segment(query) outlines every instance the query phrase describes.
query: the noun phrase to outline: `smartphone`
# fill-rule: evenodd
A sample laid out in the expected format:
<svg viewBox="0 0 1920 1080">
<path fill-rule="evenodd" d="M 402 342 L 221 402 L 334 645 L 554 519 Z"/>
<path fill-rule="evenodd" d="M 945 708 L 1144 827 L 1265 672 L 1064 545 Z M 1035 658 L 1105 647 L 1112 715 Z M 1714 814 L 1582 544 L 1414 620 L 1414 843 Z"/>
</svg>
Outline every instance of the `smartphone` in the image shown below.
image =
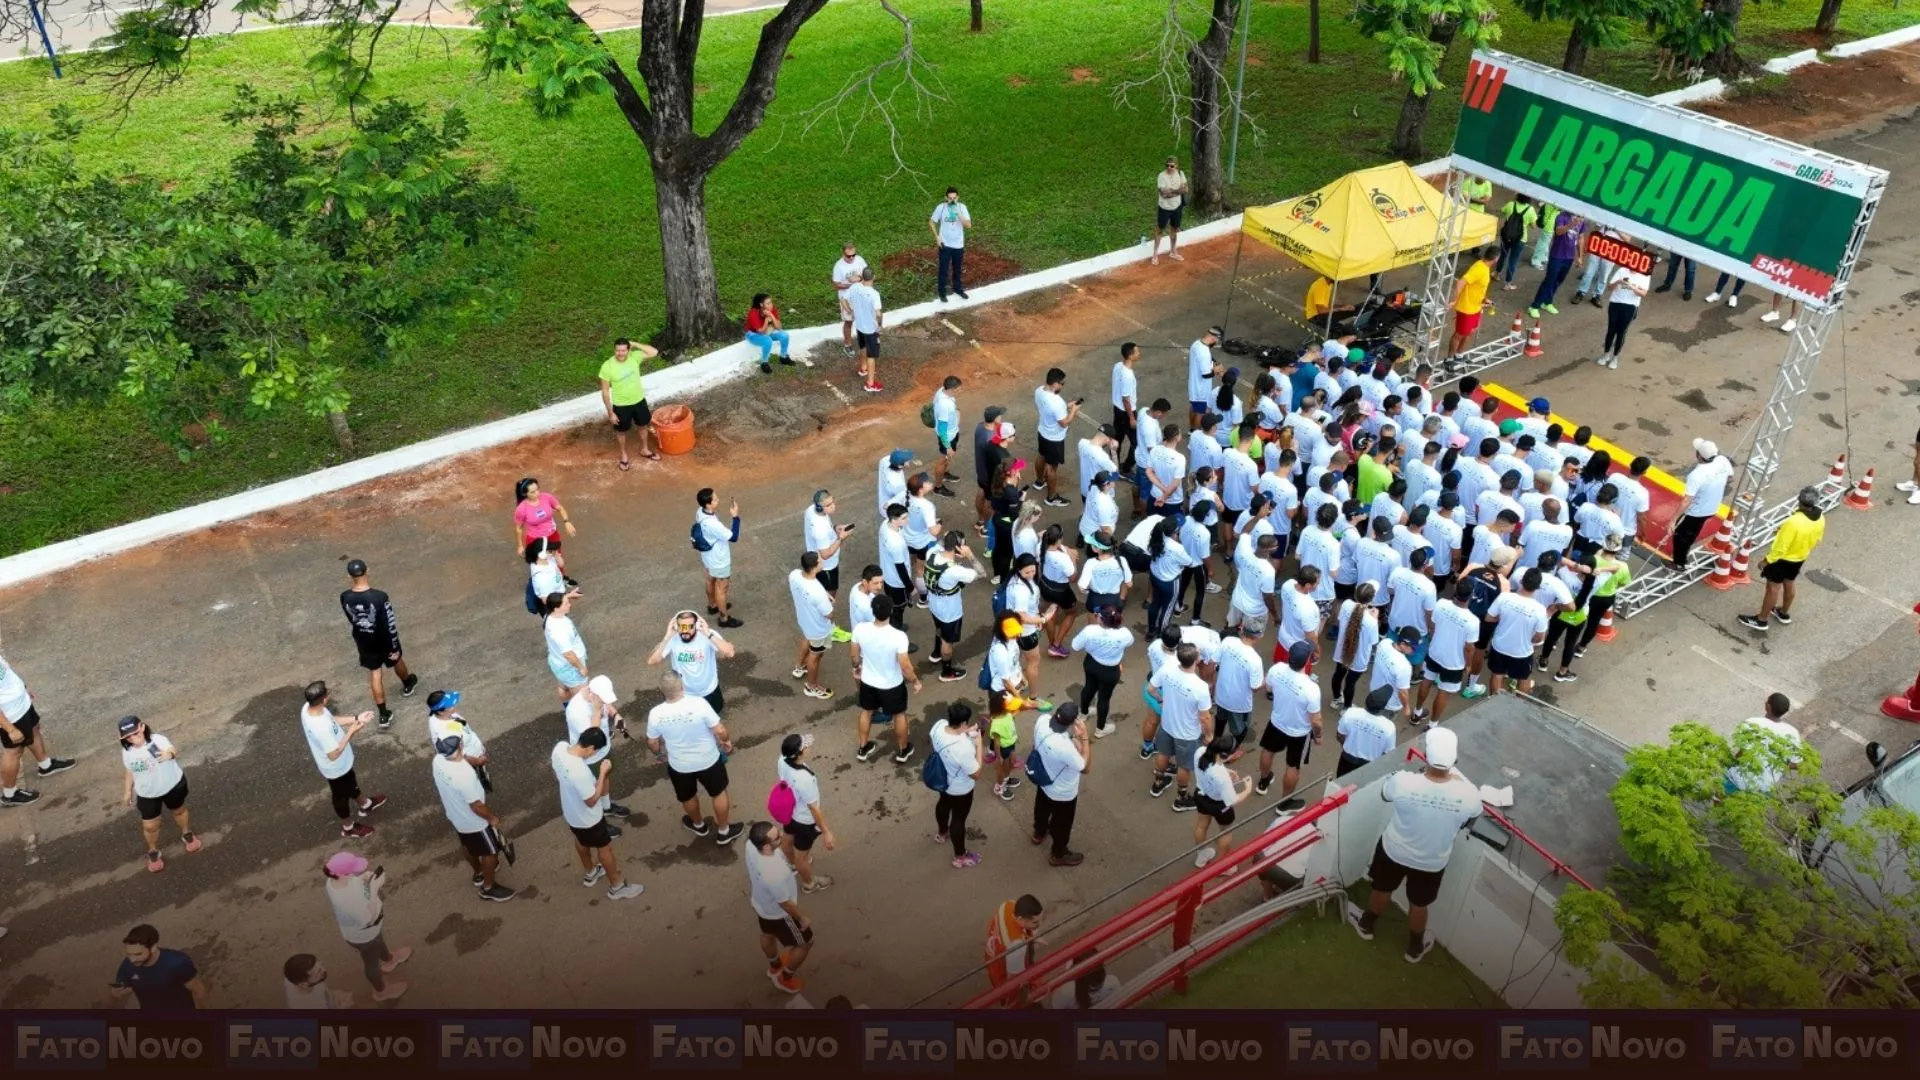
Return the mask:
<svg viewBox="0 0 1920 1080">
<path fill-rule="evenodd" d="M 1084 405 L 1086 399 L 1084 396 L 1076 399 L 1073 404 L 1077 406 Z"/>
<path fill-rule="evenodd" d="M 853 523 L 849 523 L 844 527 L 850 532 L 857 528 L 858 524 L 857 522 Z"/>
<path fill-rule="evenodd" d="M 376 879 L 384 876 L 384 865 L 380 866 L 376 866 L 373 871 L 373 875 Z"/>
</svg>

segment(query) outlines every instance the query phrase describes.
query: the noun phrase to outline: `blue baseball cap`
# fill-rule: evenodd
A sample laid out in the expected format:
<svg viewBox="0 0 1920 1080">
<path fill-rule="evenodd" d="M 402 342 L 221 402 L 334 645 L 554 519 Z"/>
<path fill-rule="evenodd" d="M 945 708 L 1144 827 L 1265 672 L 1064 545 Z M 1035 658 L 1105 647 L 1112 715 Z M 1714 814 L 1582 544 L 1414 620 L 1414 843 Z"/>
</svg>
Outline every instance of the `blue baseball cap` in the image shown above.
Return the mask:
<svg viewBox="0 0 1920 1080">
<path fill-rule="evenodd" d="M 458 691 L 448 690 L 436 690 L 428 696 L 427 703 L 430 713 L 438 713 L 454 708 L 461 699 L 461 695 Z"/>
<path fill-rule="evenodd" d="M 894 449 L 889 456 L 889 466 L 895 469 L 901 469 L 913 459 L 913 455 L 911 451 L 904 449 Z"/>
<path fill-rule="evenodd" d="M 1530 401 L 1529 406 L 1531 412 L 1537 414 L 1543 415 L 1547 414 L 1551 411 L 1548 399 L 1541 397 L 1536 397 Z"/>
</svg>

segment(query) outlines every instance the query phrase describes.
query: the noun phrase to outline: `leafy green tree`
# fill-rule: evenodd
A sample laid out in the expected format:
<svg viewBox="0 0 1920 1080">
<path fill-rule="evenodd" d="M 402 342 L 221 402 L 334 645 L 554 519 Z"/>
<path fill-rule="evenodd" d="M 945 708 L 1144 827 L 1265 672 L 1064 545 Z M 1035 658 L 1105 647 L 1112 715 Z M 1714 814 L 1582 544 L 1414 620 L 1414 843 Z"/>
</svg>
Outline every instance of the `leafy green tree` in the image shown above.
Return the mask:
<svg viewBox="0 0 1920 1080">
<path fill-rule="evenodd" d="M 1499 40 L 1498 9 L 1491 0 L 1362 0 L 1352 16 L 1362 32 L 1385 45 L 1387 65 L 1395 81 L 1405 81 L 1408 89 L 1389 149 L 1398 158 L 1417 161 L 1425 157 L 1423 138 L 1431 93 L 1444 87 L 1440 76 L 1449 51 L 1457 38 L 1475 49 Z"/>
<path fill-rule="evenodd" d="M 1920 866 L 1920 818 L 1897 806 L 1843 807 L 1842 795 L 1821 779 L 1815 750 L 1745 724 L 1729 740 L 1694 722 L 1672 728 L 1668 744 L 1639 746 L 1628 753 L 1628 769 L 1611 794 L 1629 864 L 1615 871 L 1605 892 L 1565 892 L 1556 912 L 1567 959 L 1590 976 L 1582 994 L 1593 1007 L 1772 1008 L 1912 1008 L 1920 1004 L 1920 895 L 1910 883 Z M 1728 768 L 1747 780 L 1745 790 L 1727 791 Z"/>
<path fill-rule="evenodd" d="M 253 130 L 253 141 L 223 173 L 179 191 L 141 174 L 90 175 L 79 169 L 71 146 L 81 130 L 68 114 L 58 112 L 49 134 L 0 131 L 0 384 L 0 409 L 18 407 L 35 395 L 132 398 L 168 428 L 199 421 L 228 406 L 264 411 L 286 404 L 330 420 L 343 449 L 351 451 L 346 366 L 390 361 L 475 321 L 501 316 L 512 299 L 506 285 L 532 220 L 512 184 L 484 178 L 458 154 L 468 131 L 457 110 L 432 118 L 417 106 L 384 100 L 364 110 L 363 123 L 338 140 L 307 144 L 298 138 L 302 111 L 291 99 L 264 100 L 243 87 L 227 121 Z"/>
<path fill-rule="evenodd" d="M 1646 22 L 1657 6 L 1659 0 L 1520 0 L 1519 8 L 1537 22 L 1568 22 L 1569 32 L 1561 69 L 1573 74 L 1581 74 L 1589 50 L 1595 48 L 1618 48 L 1628 43 L 1632 28 Z"/>
<path fill-rule="evenodd" d="M 642 0 L 639 53 L 625 64 L 582 16 L 595 9 L 589 0 L 464 0 L 479 32 L 471 37 L 484 73 L 518 79 L 525 87 L 527 104 L 542 118 L 564 118 L 583 100 L 608 95 L 647 153 L 654 180 L 668 321 L 660 343 L 682 347 L 734 337 L 738 329 L 721 307 L 706 214 L 706 178 L 759 127 L 776 95 L 779 70 L 799 29 L 826 6 L 827 0 L 787 0 L 765 20 L 747 73 L 720 121 L 707 133 L 695 129 L 695 75 L 706 13 L 704 0 Z M 382 38 L 406 0 L 236 0 L 234 11 L 282 22 L 315 24 L 318 41 L 308 64 L 339 101 L 357 111 L 374 97 Z M 808 112 L 806 126 L 848 116 L 852 130 L 869 121 L 883 126 L 903 169 L 895 109 L 905 97 L 917 114 L 945 94 L 913 46 L 913 25 L 889 0 L 876 1 L 902 28 L 902 47 L 893 56 L 850 76 L 837 95 Z M 115 36 L 100 61 L 134 89 L 142 78 L 176 76 L 190 60 L 191 47 L 222 0 L 137 0 L 137 6 L 118 17 Z M 1 10 L 23 0 L 0 0 Z"/>
</svg>

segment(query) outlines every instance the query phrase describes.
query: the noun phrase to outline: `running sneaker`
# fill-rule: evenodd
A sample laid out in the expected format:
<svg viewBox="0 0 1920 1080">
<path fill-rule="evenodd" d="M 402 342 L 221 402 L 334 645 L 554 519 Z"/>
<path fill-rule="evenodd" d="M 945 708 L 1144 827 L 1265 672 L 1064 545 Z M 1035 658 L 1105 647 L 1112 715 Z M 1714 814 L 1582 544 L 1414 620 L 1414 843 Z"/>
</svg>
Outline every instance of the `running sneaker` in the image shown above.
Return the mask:
<svg viewBox="0 0 1920 1080">
<path fill-rule="evenodd" d="M 1096 723 L 1094 730 L 1094 737 L 1097 739 L 1103 739 L 1111 735 L 1117 730 L 1117 726 L 1110 724 L 1100 724 Z"/>
<path fill-rule="evenodd" d="M 1556 672 L 1553 677 L 1555 682 L 1560 682 L 1569 683 L 1578 681 L 1579 677 L 1577 673 L 1570 671 L 1564 672 Z"/>
<path fill-rule="evenodd" d="M 803 688 L 804 695 L 811 698 L 823 700 L 831 699 L 834 695 L 834 691 L 830 688 L 809 685 Z"/>
<path fill-rule="evenodd" d="M 1721 294 L 1717 291 L 1712 291 L 1705 297 L 1704 302 L 1708 304 L 1713 304 L 1719 301 Z"/>
<path fill-rule="evenodd" d="M 1906 480 L 1895 483 L 1896 490 L 1909 493 L 1920 491 L 1920 483 L 1910 480 Z"/>
<path fill-rule="evenodd" d="M 1402 955 L 1408 964 L 1417 964 L 1434 950 L 1436 944 L 1433 938 L 1424 938 L 1417 950 L 1411 948 Z"/>
<path fill-rule="evenodd" d="M 1780 319 L 1780 313 L 1776 310 L 1770 310 L 1761 316 L 1760 321 L 1769 324 L 1776 322 Z"/>
<path fill-rule="evenodd" d="M 644 886 L 636 882 L 626 882 L 615 888 L 610 888 L 607 893 L 608 898 L 614 900 L 624 900 L 640 896 L 644 891 Z"/>
<path fill-rule="evenodd" d="M 22 788 L 18 788 L 11 794 L 0 796 L 0 807 L 12 807 L 28 805 L 37 800 L 41 796 L 38 791 Z"/>
<path fill-rule="evenodd" d="M 697 821 L 690 816 L 683 814 L 682 819 L 683 827 L 695 835 L 704 837 L 709 834 L 711 828 L 704 818 Z"/>
<path fill-rule="evenodd" d="M 722 829 L 718 830 L 716 834 L 716 843 L 723 846 L 729 845 L 745 832 L 745 824 L 735 822 Z"/>
<path fill-rule="evenodd" d="M 74 768 L 77 763 L 72 759 L 65 759 L 54 757 L 37 767 L 37 774 L 43 777 L 70 770 Z"/>
<path fill-rule="evenodd" d="M 941 682 L 954 682 L 965 678 L 967 673 L 965 667 L 954 667 L 944 669 L 938 674 Z"/>
<path fill-rule="evenodd" d="M 977 866 L 981 861 L 981 856 L 976 853 L 970 851 L 965 854 L 955 858 L 950 862 L 955 869 L 964 869 Z"/>
<path fill-rule="evenodd" d="M 915 754 L 915 747 L 910 743 L 908 746 L 900 750 L 892 756 L 892 761 L 897 765 L 903 765 L 909 762 Z"/>
<path fill-rule="evenodd" d="M 1776 606 L 1771 612 L 1771 617 L 1783 625 L 1790 625 L 1792 621 L 1790 614 L 1785 610 Z"/>
<path fill-rule="evenodd" d="M 1536 319 L 1540 318 L 1541 310 L 1537 307 L 1529 307 L 1527 310 L 1528 317 Z"/>
<path fill-rule="evenodd" d="M 1216 850 L 1210 846 L 1201 849 L 1196 855 L 1194 860 L 1194 864 L 1197 868 L 1206 866 L 1213 860 L 1216 855 Z"/>
<path fill-rule="evenodd" d="M 1269 773 L 1260 775 L 1255 786 L 1255 790 L 1257 794 L 1264 796 L 1270 792 L 1275 777 L 1274 774 Z"/>
<path fill-rule="evenodd" d="M 1555 304 L 1549 302 L 1540 307 L 1546 314 L 1553 315 L 1559 314 L 1559 310 Z"/>
<path fill-rule="evenodd" d="M 950 842 L 950 835 L 945 832 L 938 832 L 930 837 L 934 843 L 943 845 Z"/>
<path fill-rule="evenodd" d="M 1012 789 L 1005 781 L 994 783 L 992 790 L 994 795 L 998 797 L 1003 801 L 1013 801 L 1014 797 Z"/>
<path fill-rule="evenodd" d="M 610 801 L 605 813 L 609 815 L 625 819 L 632 816 L 632 811 L 627 806 Z"/>
<path fill-rule="evenodd" d="M 1582 645 L 1575 650 L 1574 654 L 1575 658 L 1584 657 L 1587 651 L 1588 646 Z"/>
<path fill-rule="evenodd" d="M 1061 496 L 1055 495 L 1044 500 L 1044 505 L 1051 507 L 1067 507 L 1071 505 L 1070 501 L 1066 498 Z"/>
<path fill-rule="evenodd" d="M 410 674 L 403 680 L 402 689 L 403 696 L 411 697 L 419 682 L 419 676 Z"/>
<path fill-rule="evenodd" d="M 969 294 L 963 289 L 956 287 L 954 292 L 960 299 L 965 300 L 970 299 Z"/>
<path fill-rule="evenodd" d="M 1143 741 L 1140 747 L 1139 756 L 1139 760 L 1148 760 L 1154 756 L 1154 747 L 1152 741 Z"/>
<path fill-rule="evenodd" d="M 396 1000 L 402 996 L 408 988 L 409 983 L 397 981 L 388 981 L 384 990 L 374 991 L 371 996 L 374 1001 L 383 1002 Z"/>
<path fill-rule="evenodd" d="M 796 975 L 781 970 L 772 980 L 776 988 L 787 994 L 797 995 L 804 989 L 804 982 Z"/>
<path fill-rule="evenodd" d="M 1346 907 L 1346 918 L 1348 923 L 1354 930 L 1356 934 L 1364 940 L 1370 941 L 1374 939 L 1374 932 L 1364 924 L 1363 919 L 1364 910 L 1356 903 L 1349 900 Z"/>
<path fill-rule="evenodd" d="M 807 673 L 806 667 L 797 667 L 791 670 L 791 677 L 798 679 L 805 678 Z"/>
<path fill-rule="evenodd" d="M 384 730 L 389 729 L 393 721 L 393 713 L 384 706 L 380 706 L 377 723 L 379 729 Z"/>
<path fill-rule="evenodd" d="M 869 761 L 878 748 L 875 742 L 869 741 L 857 748 L 856 755 L 856 759 L 861 762 L 865 762 Z"/>
<path fill-rule="evenodd" d="M 944 484 L 935 486 L 932 490 L 936 495 L 947 498 L 953 498 L 957 497 L 957 493 L 951 488 Z"/>
<path fill-rule="evenodd" d="M 146 855 L 146 869 L 151 873 L 157 873 L 163 871 L 165 867 L 164 859 L 159 851 L 149 851 Z"/>
<path fill-rule="evenodd" d="M 581 882 L 582 887 L 593 887 L 604 879 L 606 873 L 604 867 L 596 863 L 591 870 L 584 875 Z"/>
<path fill-rule="evenodd" d="M 735 629 L 744 626 L 744 622 L 730 615 L 721 619 L 716 623 L 720 627 L 730 629 Z"/>
<path fill-rule="evenodd" d="M 1085 856 L 1081 853 L 1069 850 L 1062 854 L 1049 856 L 1049 865 L 1056 867 L 1075 867 L 1081 865 L 1085 860 Z"/>
<path fill-rule="evenodd" d="M 497 884 L 489 888 L 482 889 L 478 895 L 484 900 L 503 903 L 514 899 L 517 894 L 515 890 Z"/>
<path fill-rule="evenodd" d="M 1737 615 L 1737 621 L 1748 629 L 1759 632 L 1766 632 L 1769 628 L 1768 620 L 1747 614 Z"/>
<path fill-rule="evenodd" d="M 1788 318 L 1780 325 L 1779 329 L 1784 333 L 1792 333 L 1797 327 L 1797 320 L 1793 318 Z"/>
<path fill-rule="evenodd" d="M 367 803 L 358 810 L 359 816 L 366 816 L 382 808 L 387 803 L 388 799 L 384 794 L 376 794 L 369 799 Z"/>
<path fill-rule="evenodd" d="M 354 839 L 362 839 L 373 835 L 375 830 L 370 826 L 356 822 L 341 826 L 341 834 L 343 838 Z"/>
<path fill-rule="evenodd" d="M 1464 688 L 1461 694 L 1462 697 L 1469 700 L 1475 699 L 1485 695 L 1487 691 L 1483 685 L 1477 683 L 1473 683 Z"/>
<path fill-rule="evenodd" d="M 1022 786 L 1023 781 L 1018 772 L 1021 767 L 1021 762 L 1017 759 L 1009 758 L 1009 762 L 1016 771 L 1014 774 L 1009 776 L 1005 782 L 1007 789 L 1011 791 Z"/>
<path fill-rule="evenodd" d="M 1056 659 L 1065 659 L 1069 658 L 1071 654 L 1069 650 L 1063 647 L 1055 645 L 1049 645 L 1047 652 L 1050 657 Z"/>
<path fill-rule="evenodd" d="M 844 345 L 841 348 L 844 355 L 850 358 L 855 357 L 857 354 L 855 349 L 852 346 Z"/>
<path fill-rule="evenodd" d="M 803 892 L 812 893 L 824 890 L 833 884 L 833 880 L 830 876 L 816 874 L 811 882 L 805 883 L 801 886 Z"/>
<path fill-rule="evenodd" d="M 1163 796 L 1173 783 L 1173 776 L 1163 774 L 1155 778 L 1150 787 L 1149 794 L 1156 799 Z"/>
<path fill-rule="evenodd" d="M 1206 586 L 1206 592 L 1210 595 L 1216 595 L 1220 594 L 1224 591 L 1223 587 L 1219 583 L 1209 581 Z"/>
<path fill-rule="evenodd" d="M 867 384 L 862 388 L 869 393 L 881 393 L 884 389 L 884 385 L 876 381 Z"/>
<path fill-rule="evenodd" d="M 477 888 L 483 887 L 485 883 L 483 874 L 476 873 L 471 876 L 471 884 Z"/>
<path fill-rule="evenodd" d="M 1037 480 L 1029 485 L 1030 490 L 1038 492 L 1046 490 L 1046 485 L 1043 481 Z"/>
<path fill-rule="evenodd" d="M 617 839 L 624 835 L 624 830 L 620 827 L 615 825 L 610 822 L 604 822 L 605 828 L 609 837 L 613 839 Z"/>
<path fill-rule="evenodd" d="M 1297 796 L 1285 799 L 1276 805 L 1276 811 L 1283 812 L 1296 811 L 1304 808 L 1306 804 L 1305 799 Z"/>
<path fill-rule="evenodd" d="M 1191 793 L 1184 792 L 1177 795 L 1171 806 L 1173 812 L 1189 812 L 1196 809 L 1196 801 Z"/>
<path fill-rule="evenodd" d="M 194 832 L 184 832 L 182 836 L 183 845 L 185 850 L 190 853 L 194 853 L 200 851 L 203 845 L 202 842 Z"/>
</svg>

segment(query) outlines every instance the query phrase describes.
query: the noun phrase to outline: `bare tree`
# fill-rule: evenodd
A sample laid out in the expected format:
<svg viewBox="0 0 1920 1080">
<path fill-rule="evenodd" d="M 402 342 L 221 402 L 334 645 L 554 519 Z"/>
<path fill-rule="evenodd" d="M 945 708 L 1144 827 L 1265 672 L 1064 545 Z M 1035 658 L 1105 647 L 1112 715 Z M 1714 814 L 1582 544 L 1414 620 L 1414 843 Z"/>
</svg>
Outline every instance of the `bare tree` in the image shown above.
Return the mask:
<svg viewBox="0 0 1920 1080">
<path fill-rule="evenodd" d="M 983 0 L 970 0 L 970 32 L 983 32 Z"/>
<path fill-rule="evenodd" d="M 1114 88 L 1115 103 L 1130 106 L 1132 93 L 1151 90 L 1160 97 L 1176 136 L 1191 133 L 1190 189 L 1196 210 L 1205 215 L 1219 214 L 1227 209 L 1221 151 L 1224 112 L 1235 104 L 1235 93 L 1226 76 L 1226 62 L 1243 0 L 1168 0 L 1154 50 L 1142 59 L 1151 59 L 1154 68 L 1146 76 L 1121 82 Z M 1245 113 L 1241 99 L 1242 119 L 1256 139 L 1265 134 Z M 1196 32 L 1188 23 L 1205 13 L 1204 33 Z"/>
<path fill-rule="evenodd" d="M 667 314 L 662 346 L 681 347 L 730 338 L 735 329 L 722 309 L 712 257 L 705 203 L 706 178 L 761 125 L 776 94 L 779 71 L 794 37 L 828 0 L 788 0 L 763 23 L 749 69 L 725 114 L 710 132 L 700 133 L 694 125 L 695 70 L 706 13 L 704 0 L 643 0 L 639 52 L 625 65 L 585 19 L 593 0 L 466 0 L 477 33 L 471 39 L 485 73 L 510 75 L 526 82 L 528 103 L 541 117 L 565 117 L 584 98 L 609 93 L 624 120 L 648 152 L 658 211 Z M 318 41 L 308 64 L 341 102 L 353 109 L 373 95 L 380 39 L 404 0 L 236 0 L 233 10 L 279 22 L 318 24 Z M 109 48 L 92 59 L 128 94 L 148 89 L 155 79 L 178 78 L 222 0 L 136 0 L 136 6 L 119 10 Z M 871 117 L 884 122 L 897 166 L 905 162 L 894 112 L 904 93 L 919 111 L 940 95 L 929 68 L 913 51 L 912 23 L 887 0 L 876 0 L 903 28 L 903 49 L 869 71 L 853 76 L 839 95 L 811 114 L 810 126 L 846 107 L 858 112 L 845 126 L 850 133 Z M 22 25 L 28 0 L 0 0 L 0 28 Z M 441 0 L 428 0 L 428 18 Z"/>
</svg>

